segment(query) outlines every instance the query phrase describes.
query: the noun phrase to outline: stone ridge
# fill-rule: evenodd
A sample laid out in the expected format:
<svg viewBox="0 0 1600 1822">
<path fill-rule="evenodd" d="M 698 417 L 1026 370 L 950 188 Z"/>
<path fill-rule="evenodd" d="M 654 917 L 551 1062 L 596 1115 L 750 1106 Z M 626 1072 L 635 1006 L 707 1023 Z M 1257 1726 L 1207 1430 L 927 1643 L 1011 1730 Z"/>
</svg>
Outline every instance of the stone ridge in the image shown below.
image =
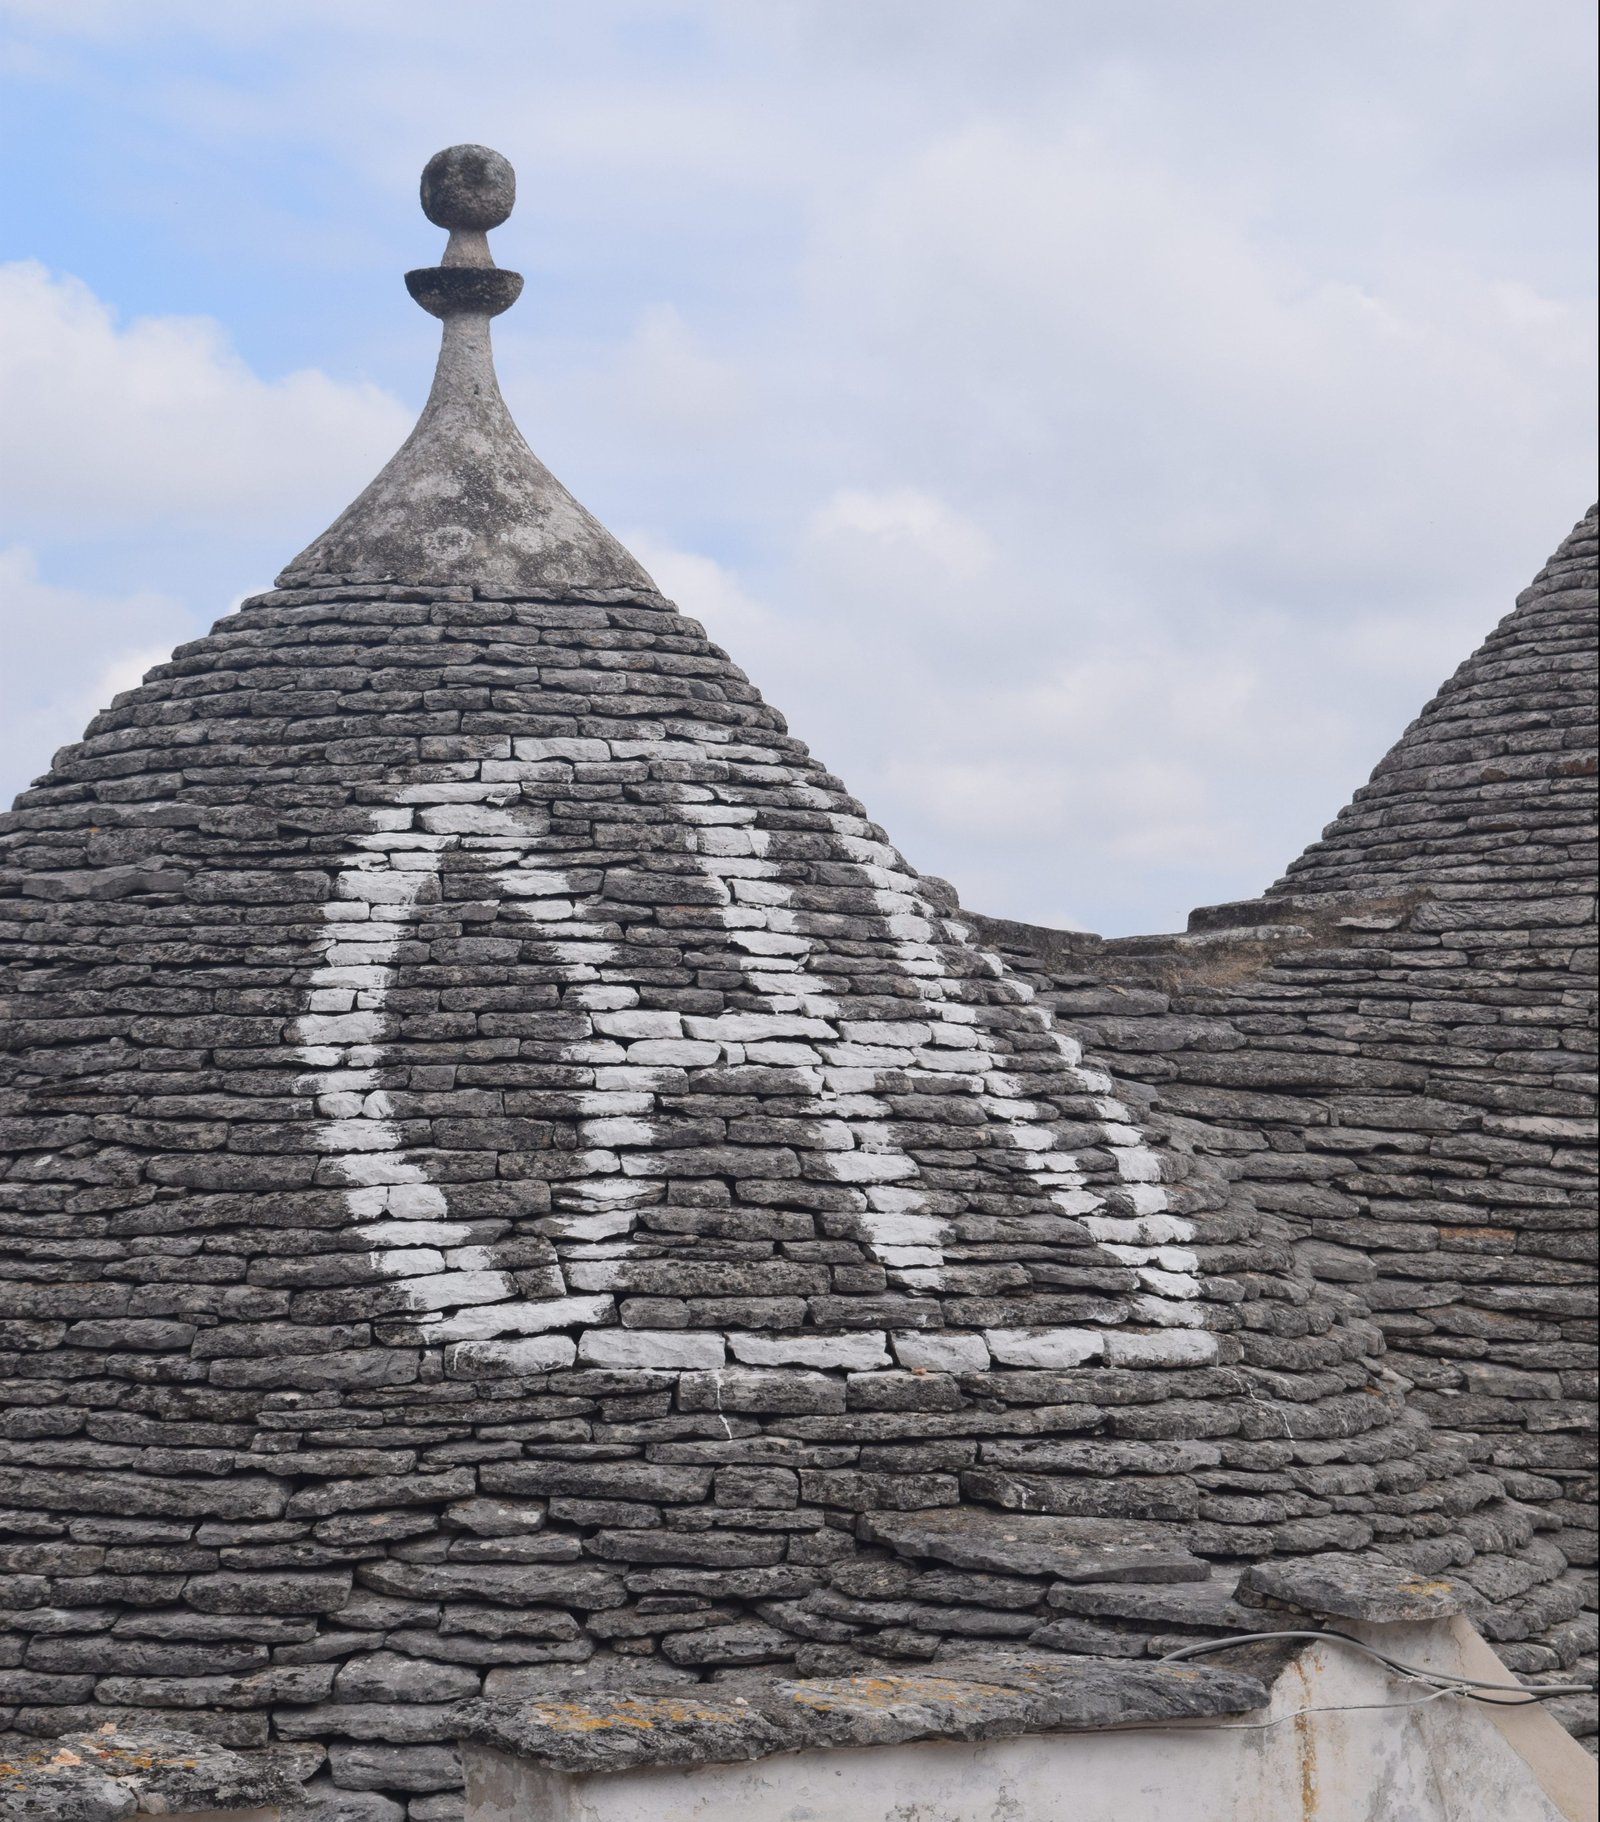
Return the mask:
<svg viewBox="0 0 1600 1822">
<path fill-rule="evenodd" d="M 1141 1082 L 1248 1199 L 1277 1219 L 1303 1265 L 1384 1331 L 1411 1410 L 1435 1423 L 1434 1454 L 1457 1464 L 1410 1490 L 1413 1517 L 1436 1532 L 1437 1568 L 1454 1567 L 1490 1604 L 1482 1626 L 1515 1670 L 1558 1678 L 1594 1665 L 1596 1525 L 1594 1464 L 1596 829 L 1594 641 L 1596 521 L 1591 511 L 1501 625 L 1416 721 L 1353 805 L 1262 900 L 1196 911 L 1188 935 L 1110 941 L 972 920 L 1125 1081 Z M 1513 1503 L 1462 1511 L 1464 1491 L 1496 1480 Z M 1593 1737 L 1593 1703 L 1563 1717 Z"/>
<path fill-rule="evenodd" d="M 0 1724 L 34 1736 L 171 1711 L 222 1744 L 326 1746 L 334 1788 L 385 1792 L 417 1822 L 458 1814 L 451 1704 L 621 1676 L 669 1687 L 768 1663 L 814 1673 L 931 1656 L 950 1640 L 1021 1638 L 1139 1657 L 1163 1634 L 1215 1629 L 1241 1563 L 1287 1554 L 1429 1545 L 1413 1494 L 1457 1465 L 1404 1409 L 1375 1325 L 1296 1266 L 1283 1222 L 1260 1214 L 978 943 L 938 883 L 919 879 L 720 650 L 654 595 L 623 589 L 545 596 L 372 585 L 277 591 L 250 602 L 114 703 L 0 826 L 8 1012 L 3 1175 Z M 873 1513 L 964 1512 L 968 1536 L 1036 1538 L 1014 1572 L 961 1571 L 939 1527 L 876 1542 Z M 1087 1619 L 1057 1606 L 1090 1552 L 1134 1590 Z M 1208 1580 L 1216 1592 L 1161 1604 L 1140 1578 Z M 1456 1512 L 1500 1499 L 1497 1481 L 1463 1482 Z"/>
<path fill-rule="evenodd" d="M 463 1738 L 570 1773 L 619 1771 L 648 1766 L 748 1761 L 809 1748 L 893 1744 L 930 1739 L 995 1739 L 1242 1714 L 1266 1707 L 1269 1689 L 1257 1677 L 1235 1668 L 1154 1665 L 996 1651 L 910 1673 L 825 1679 L 747 1681 L 738 1696 L 618 1694 L 608 1698 L 471 1703 L 462 1711 Z"/>
</svg>

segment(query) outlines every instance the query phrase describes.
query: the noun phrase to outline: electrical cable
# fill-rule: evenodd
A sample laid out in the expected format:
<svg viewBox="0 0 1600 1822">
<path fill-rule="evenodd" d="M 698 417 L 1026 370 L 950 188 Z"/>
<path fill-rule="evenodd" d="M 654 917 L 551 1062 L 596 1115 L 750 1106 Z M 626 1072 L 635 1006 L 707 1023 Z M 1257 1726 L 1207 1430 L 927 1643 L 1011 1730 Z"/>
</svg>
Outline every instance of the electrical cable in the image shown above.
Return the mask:
<svg viewBox="0 0 1600 1822">
<path fill-rule="evenodd" d="M 1474 1678 L 1459 1674 L 1428 1670 L 1387 1656 L 1359 1639 L 1335 1630 L 1307 1630 L 1270 1631 L 1233 1635 L 1178 1648 L 1156 1660 L 1161 1664 L 1173 1663 L 1254 1642 L 1291 1639 L 1333 1641 L 1349 1646 L 1409 1679 L 1437 1688 L 1441 1694 L 1456 1693 L 1488 1706 L 1517 1707 L 1535 1705 L 1558 1695 L 1593 1694 L 1594 1684 L 1555 1684 L 1529 1685 Z M 1523 1699 L 1508 1702 L 1476 1693 L 1491 1690 L 1513 1694 Z"/>
<path fill-rule="evenodd" d="M 1308 1715 L 1374 1711 L 1390 1712 L 1419 1709 L 1454 1693 L 1449 1687 L 1440 1687 L 1416 1701 L 1313 1705 L 1292 1710 L 1260 1721 L 1219 1723 L 1196 1731 L 1254 1731 L 1267 1730 Z"/>
<path fill-rule="evenodd" d="M 1462 1693 L 1448 1686 L 1433 1688 L 1429 1694 L 1415 1701 L 1390 1701 L 1362 1703 L 1308 1705 L 1257 1721 L 1224 1721 L 1188 1719 L 1182 1723 L 1182 1731 L 1195 1733 L 1270 1730 L 1308 1715 L 1360 1712 L 1396 1712 L 1422 1708 L 1453 1694 Z M 1172 1723 L 1138 1722 L 1107 1727 L 1106 1731 L 1121 1734 L 1153 1732 L 1170 1735 L 1173 1730 Z"/>
</svg>

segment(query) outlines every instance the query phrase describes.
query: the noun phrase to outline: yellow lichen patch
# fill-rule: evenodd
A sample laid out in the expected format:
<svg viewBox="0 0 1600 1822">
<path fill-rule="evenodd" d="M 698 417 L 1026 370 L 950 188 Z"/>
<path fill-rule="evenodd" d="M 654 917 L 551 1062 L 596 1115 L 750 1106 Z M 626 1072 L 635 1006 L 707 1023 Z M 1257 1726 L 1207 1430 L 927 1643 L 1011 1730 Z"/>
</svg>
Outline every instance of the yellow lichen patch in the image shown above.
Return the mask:
<svg viewBox="0 0 1600 1822">
<path fill-rule="evenodd" d="M 730 1724 L 747 1719 L 748 1713 L 670 1698 L 637 1698 L 619 1702 L 612 1708 L 602 1713 L 589 1704 L 540 1702 L 529 1707 L 529 1716 L 557 1733 L 590 1733 L 619 1728 L 648 1732 L 661 1724 Z"/>
<path fill-rule="evenodd" d="M 797 1705 L 823 1712 L 852 1707 L 881 1710 L 909 1701 L 937 1701 L 955 1706 L 976 1705 L 983 1700 L 1010 1693 L 1005 1686 L 984 1684 L 933 1677 L 857 1677 L 833 1683 L 795 1688 L 792 1698 Z"/>
</svg>

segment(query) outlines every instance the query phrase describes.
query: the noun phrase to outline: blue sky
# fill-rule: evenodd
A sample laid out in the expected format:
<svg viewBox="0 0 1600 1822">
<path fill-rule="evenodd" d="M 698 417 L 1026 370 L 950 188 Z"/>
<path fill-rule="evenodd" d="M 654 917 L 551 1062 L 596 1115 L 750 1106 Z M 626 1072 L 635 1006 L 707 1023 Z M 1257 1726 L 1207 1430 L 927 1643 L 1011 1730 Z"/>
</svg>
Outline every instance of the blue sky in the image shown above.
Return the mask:
<svg viewBox="0 0 1600 1822">
<path fill-rule="evenodd" d="M 949 876 L 976 909 L 1115 932 L 1178 927 L 1190 906 L 1259 891 L 1336 810 L 1438 683 L 1484 635 L 1593 496 L 1593 21 L 1587 0 L 1213 0 L 737 0 L 482 0 L 470 7 L 303 0 L 0 0 L 0 130 L 10 174 L 0 244 L 0 791 L 20 789 L 108 695 L 264 582 L 346 504 L 403 435 L 428 383 L 436 328 L 407 299 L 399 275 L 438 256 L 414 192 L 426 156 L 462 138 L 495 144 L 519 167 L 520 202 L 495 247 L 529 284 L 496 333 L 505 390 L 533 446 L 725 645 L 920 867 Z"/>
</svg>

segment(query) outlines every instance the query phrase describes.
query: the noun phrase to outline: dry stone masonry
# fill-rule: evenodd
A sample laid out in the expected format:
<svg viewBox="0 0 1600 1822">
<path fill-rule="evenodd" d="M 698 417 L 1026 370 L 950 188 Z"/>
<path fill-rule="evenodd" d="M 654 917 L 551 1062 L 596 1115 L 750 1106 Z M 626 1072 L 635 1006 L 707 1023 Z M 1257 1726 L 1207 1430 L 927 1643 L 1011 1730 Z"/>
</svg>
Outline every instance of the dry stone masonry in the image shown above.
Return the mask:
<svg viewBox="0 0 1600 1822">
<path fill-rule="evenodd" d="M 1426 1574 L 1454 1566 L 1564 1663 L 1568 1545 L 1584 1524 L 1569 1425 L 1585 1291 L 1568 1249 L 1571 1097 L 1542 1018 L 1570 922 L 1517 945 L 1502 1050 L 1462 1063 L 1446 999 L 1412 1062 L 1375 1064 L 1398 1119 L 1308 1116 L 1305 1075 L 1231 1037 L 1195 1055 L 1260 1058 L 1249 1085 L 1148 1067 L 1210 1021 L 1133 995 L 1163 1043 L 1143 1051 L 1111 988 L 1002 960 L 941 882 L 920 877 L 735 667 L 527 451 L 495 388 L 487 326 L 521 286 L 491 263 L 484 234 L 510 212 L 510 166 L 470 146 L 432 161 L 423 204 L 452 242 L 409 288 L 445 325 L 438 379 L 417 430 L 386 471 L 280 580 L 116 700 L 4 819 L 0 925 L 7 975 L 0 1284 L 0 1726 L 33 1740 L 101 1726 L 170 1726 L 315 1770 L 306 1814 L 330 1822 L 445 1822 L 461 1814 L 457 1714 L 463 1700 L 903 1666 L 1018 1643 L 1119 1661 L 1261 1619 L 1234 1588 L 1247 1565 L 1365 1553 Z M 1296 950 L 1284 994 L 1313 1035 L 1285 1056 L 1346 1059 L 1393 1023 L 1389 990 L 1356 985 L 1348 1012 L 1306 1012 L 1355 968 L 1394 978 L 1364 934 L 1318 965 Z M 1480 967 L 1436 912 L 1403 969 Z M 1461 1207 L 1451 1244 L 1410 1177 L 1435 1156 Z M 1377 1175 L 1401 1209 L 1369 1216 L 1350 1171 Z M 1432 1069 L 1462 1082 L 1436 1114 Z"/>
</svg>

